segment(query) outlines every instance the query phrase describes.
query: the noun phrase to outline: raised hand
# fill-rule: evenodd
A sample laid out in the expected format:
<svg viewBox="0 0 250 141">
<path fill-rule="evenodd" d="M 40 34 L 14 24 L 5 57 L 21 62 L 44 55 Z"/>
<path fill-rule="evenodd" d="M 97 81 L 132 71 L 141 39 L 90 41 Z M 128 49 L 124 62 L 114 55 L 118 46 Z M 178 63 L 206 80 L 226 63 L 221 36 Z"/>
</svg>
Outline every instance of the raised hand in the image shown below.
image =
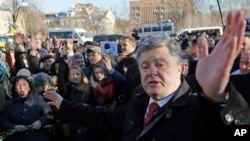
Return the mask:
<svg viewBox="0 0 250 141">
<path fill-rule="evenodd" d="M 91 87 L 95 89 L 97 85 L 97 81 L 96 83 L 93 77 L 94 76 L 90 76 L 90 83 Z"/>
<path fill-rule="evenodd" d="M 69 50 L 73 50 L 73 44 L 74 46 L 73 41 L 74 40 L 70 39 L 65 40 L 67 41 L 67 47 Z"/>
<path fill-rule="evenodd" d="M 43 94 L 46 99 L 49 100 L 48 104 L 51 105 L 55 106 L 58 110 L 59 109 L 62 101 L 63 99 L 59 94 L 54 91 L 45 91 L 47 92 L 43 92 L 45 93 Z"/>
<path fill-rule="evenodd" d="M 102 61 L 103 61 L 105 65 L 109 72 L 112 68 L 112 65 L 111 60 L 109 55 L 103 55 L 103 57 Z"/>
<path fill-rule="evenodd" d="M 235 58 L 239 54 L 240 50 L 243 40 L 246 23 L 245 19 L 243 17 L 243 12 L 241 11 L 234 12 L 236 13 L 231 12 L 228 14 L 227 19 L 226 28 L 220 40 L 210 55 L 208 53 L 208 48 L 207 41 L 205 37 L 200 37 L 198 45 L 199 45 L 199 50 L 198 54 L 199 58 L 196 71 L 196 76 L 197 80 L 200 85 L 206 96 L 218 102 L 224 101 L 226 99 L 223 93 L 229 81 L 230 71 L 233 65 Z"/>
<path fill-rule="evenodd" d="M 32 50 L 36 50 L 38 47 L 38 42 L 36 37 L 32 35 L 31 38 L 30 42 L 31 44 L 31 48 Z"/>
<path fill-rule="evenodd" d="M 18 34 L 15 34 L 15 38 L 14 36 L 16 44 L 18 44 L 18 45 L 23 43 L 23 40 L 20 33 L 16 33 Z"/>
</svg>

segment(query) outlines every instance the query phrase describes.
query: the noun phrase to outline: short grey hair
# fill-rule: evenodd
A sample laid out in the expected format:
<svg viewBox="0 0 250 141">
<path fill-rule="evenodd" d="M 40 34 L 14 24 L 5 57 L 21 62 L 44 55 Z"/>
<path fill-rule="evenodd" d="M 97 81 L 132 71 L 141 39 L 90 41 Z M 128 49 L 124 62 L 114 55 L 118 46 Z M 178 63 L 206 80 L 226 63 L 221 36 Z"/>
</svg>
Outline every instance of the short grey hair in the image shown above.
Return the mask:
<svg viewBox="0 0 250 141">
<path fill-rule="evenodd" d="M 79 53 L 75 54 L 74 54 L 71 59 L 72 59 L 72 64 L 74 65 L 76 60 L 79 59 L 84 59 L 83 55 Z"/>
<path fill-rule="evenodd" d="M 175 39 L 166 35 L 162 35 L 164 36 L 155 36 L 147 37 L 141 40 L 138 45 L 137 52 L 137 61 L 138 65 L 140 61 L 140 57 L 143 52 L 147 51 L 161 47 L 165 47 L 168 48 L 170 55 L 173 55 L 171 56 L 176 57 L 178 63 L 181 63 L 182 59 L 182 53 L 181 48 L 179 44 Z"/>
</svg>

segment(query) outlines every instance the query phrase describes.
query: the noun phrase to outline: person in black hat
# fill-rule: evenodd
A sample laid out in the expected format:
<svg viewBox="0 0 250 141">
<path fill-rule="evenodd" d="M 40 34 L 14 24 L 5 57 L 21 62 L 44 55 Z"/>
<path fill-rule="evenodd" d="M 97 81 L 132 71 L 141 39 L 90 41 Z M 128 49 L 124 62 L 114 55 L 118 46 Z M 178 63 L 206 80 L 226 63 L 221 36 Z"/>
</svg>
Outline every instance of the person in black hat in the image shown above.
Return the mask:
<svg viewBox="0 0 250 141">
<path fill-rule="evenodd" d="M 40 72 L 44 72 L 50 75 L 52 75 L 51 72 L 51 70 L 50 69 L 52 64 L 55 60 L 53 55 L 44 55 L 41 59 L 40 57 L 39 64 L 39 65 L 41 69 L 40 68 Z"/>
</svg>

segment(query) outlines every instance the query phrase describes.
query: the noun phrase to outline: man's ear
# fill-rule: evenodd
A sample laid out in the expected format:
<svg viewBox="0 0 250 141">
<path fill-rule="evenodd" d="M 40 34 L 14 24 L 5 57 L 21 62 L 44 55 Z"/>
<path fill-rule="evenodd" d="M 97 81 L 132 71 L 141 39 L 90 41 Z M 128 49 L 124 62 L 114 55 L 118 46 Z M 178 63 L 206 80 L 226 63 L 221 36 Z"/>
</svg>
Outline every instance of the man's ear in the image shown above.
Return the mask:
<svg viewBox="0 0 250 141">
<path fill-rule="evenodd" d="M 182 72 L 182 67 L 183 63 L 179 63 L 178 66 L 178 72 L 182 73 L 180 72 Z"/>
</svg>

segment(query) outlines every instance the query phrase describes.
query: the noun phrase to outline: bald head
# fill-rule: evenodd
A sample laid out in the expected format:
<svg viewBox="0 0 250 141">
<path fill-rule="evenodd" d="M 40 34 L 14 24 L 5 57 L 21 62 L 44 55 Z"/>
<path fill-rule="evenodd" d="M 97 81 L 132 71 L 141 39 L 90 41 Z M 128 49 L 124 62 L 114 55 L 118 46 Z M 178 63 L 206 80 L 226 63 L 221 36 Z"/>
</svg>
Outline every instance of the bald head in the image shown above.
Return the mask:
<svg viewBox="0 0 250 141">
<path fill-rule="evenodd" d="M 250 50 L 250 37 L 249 36 L 245 36 L 243 40 L 242 46 L 241 49 L 241 53 L 243 53 L 245 51 Z"/>
</svg>

